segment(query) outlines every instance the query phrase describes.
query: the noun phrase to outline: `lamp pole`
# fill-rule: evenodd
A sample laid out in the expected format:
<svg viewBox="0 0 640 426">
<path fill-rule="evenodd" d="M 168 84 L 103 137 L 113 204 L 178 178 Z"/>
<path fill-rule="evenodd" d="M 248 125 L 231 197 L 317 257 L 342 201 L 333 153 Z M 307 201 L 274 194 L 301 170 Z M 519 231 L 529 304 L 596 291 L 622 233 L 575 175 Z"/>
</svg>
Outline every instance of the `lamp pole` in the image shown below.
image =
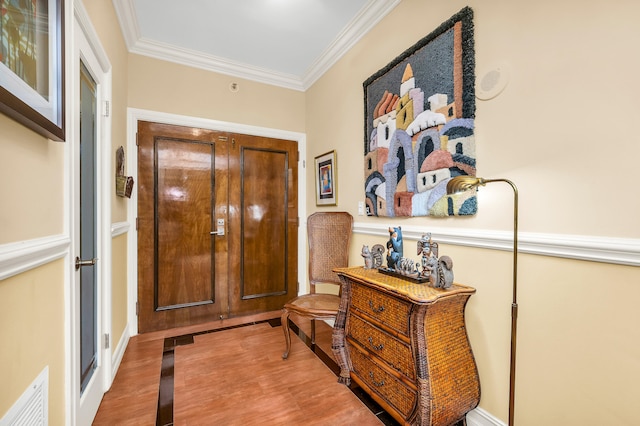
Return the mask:
<svg viewBox="0 0 640 426">
<path fill-rule="evenodd" d="M 485 185 L 492 182 L 504 182 L 510 185 L 514 192 L 514 207 L 513 224 L 514 228 L 513 243 L 513 275 L 512 284 L 511 329 L 510 363 L 509 386 L 509 397 L 508 426 L 514 426 L 515 386 L 516 358 L 517 319 L 518 315 L 517 290 L 517 266 L 518 244 L 518 191 L 516 185 L 508 179 L 485 179 L 472 176 L 458 176 L 451 179 L 447 185 L 447 193 L 452 194 L 462 192 Z"/>
</svg>

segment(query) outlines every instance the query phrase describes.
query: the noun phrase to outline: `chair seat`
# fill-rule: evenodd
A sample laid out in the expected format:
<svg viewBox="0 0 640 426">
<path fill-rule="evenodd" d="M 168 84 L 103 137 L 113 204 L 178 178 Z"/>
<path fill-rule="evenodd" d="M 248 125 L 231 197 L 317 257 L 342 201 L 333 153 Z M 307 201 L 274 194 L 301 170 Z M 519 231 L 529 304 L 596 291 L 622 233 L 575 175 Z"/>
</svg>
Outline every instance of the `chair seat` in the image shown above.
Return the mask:
<svg viewBox="0 0 640 426">
<path fill-rule="evenodd" d="M 316 294 L 308 294 L 299 296 L 293 299 L 284 305 L 284 309 L 309 317 L 321 317 L 325 316 L 334 317 L 339 307 L 340 301 L 340 297 L 336 295 L 330 294 L 314 293 Z"/>
</svg>

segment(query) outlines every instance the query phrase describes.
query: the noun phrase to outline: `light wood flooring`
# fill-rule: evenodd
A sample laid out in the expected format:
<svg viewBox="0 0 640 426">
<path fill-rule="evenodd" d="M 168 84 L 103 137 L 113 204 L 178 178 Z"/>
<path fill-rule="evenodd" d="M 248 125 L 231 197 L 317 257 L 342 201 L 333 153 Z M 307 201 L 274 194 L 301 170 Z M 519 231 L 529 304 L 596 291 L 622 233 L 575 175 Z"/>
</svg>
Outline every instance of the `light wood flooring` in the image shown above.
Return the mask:
<svg viewBox="0 0 640 426">
<path fill-rule="evenodd" d="M 310 321 L 291 316 L 293 322 L 291 351 L 287 360 L 281 358 L 285 345 L 278 311 L 249 317 L 226 319 L 196 326 L 139 335 L 131 338 L 111 389 L 105 395 L 95 419 L 94 425 L 290 425 L 395 425 L 395 421 L 356 387 L 348 387 L 337 383 L 337 368 L 331 352 L 331 327 L 318 320 L 315 346 L 310 343 Z"/>
</svg>

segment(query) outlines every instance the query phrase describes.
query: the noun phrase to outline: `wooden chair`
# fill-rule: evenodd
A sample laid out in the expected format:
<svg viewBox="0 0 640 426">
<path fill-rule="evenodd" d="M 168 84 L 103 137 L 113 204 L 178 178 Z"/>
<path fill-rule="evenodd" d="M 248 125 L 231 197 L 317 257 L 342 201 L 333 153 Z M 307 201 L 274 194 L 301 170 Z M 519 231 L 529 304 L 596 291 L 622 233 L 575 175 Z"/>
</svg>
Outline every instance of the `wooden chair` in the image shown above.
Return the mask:
<svg viewBox="0 0 640 426">
<path fill-rule="evenodd" d="M 333 269 L 337 267 L 348 267 L 349 251 L 349 244 L 352 232 L 353 218 L 348 212 L 318 212 L 309 216 L 307 222 L 307 229 L 309 249 L 309 259 L 308 270 L 310 286 L 310 293 L 296 297 L 284 305 L 281 317 L 281 324 L 285 335 L 286 349 L 282 356 L 283 359 L 287 359 L 290 349 L 291 343 L 289 328 L 289 317 L 292 312 L 303 317 L 311 318 L 311 334 L 312 344 L 315 344 L 315 319 L 326 320 L 335 319 L 339 308 L 340 296 L 334 294 L 316 293 L 316 284 L 333 284 L 340 285 L 340 281 Z"/>
</svg>

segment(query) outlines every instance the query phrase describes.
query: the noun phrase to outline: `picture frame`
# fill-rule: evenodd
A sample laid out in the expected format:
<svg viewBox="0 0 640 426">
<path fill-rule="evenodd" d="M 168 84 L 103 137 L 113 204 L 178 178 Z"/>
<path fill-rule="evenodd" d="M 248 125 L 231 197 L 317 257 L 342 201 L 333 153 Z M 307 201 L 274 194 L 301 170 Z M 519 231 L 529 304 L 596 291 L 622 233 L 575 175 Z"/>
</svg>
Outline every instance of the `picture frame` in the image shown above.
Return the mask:
<svg viewBox="0 0 640 426">
<path fill-rule="evenodd" d="M 337 165 L 336 160 L 336 153 L 335 150 L 326 153 L 319 156 L 315 157 L 315 168 L 316 194 L 316 205 L 321 206 L 328 206 L 337 205 L 337 176 L 336 169 Z"/>
<path fill-rule="evenodd" d="M 64 13 L 64 0 L 37 0 L 33 2 L 19 2 L 15 0 L 7 0 L 0 21 L 0 111 L 20 123 L 41 135 L 56 141 L 65 141 L 65 61 L 64 42 L 65 36 Z"/>
</svg>

